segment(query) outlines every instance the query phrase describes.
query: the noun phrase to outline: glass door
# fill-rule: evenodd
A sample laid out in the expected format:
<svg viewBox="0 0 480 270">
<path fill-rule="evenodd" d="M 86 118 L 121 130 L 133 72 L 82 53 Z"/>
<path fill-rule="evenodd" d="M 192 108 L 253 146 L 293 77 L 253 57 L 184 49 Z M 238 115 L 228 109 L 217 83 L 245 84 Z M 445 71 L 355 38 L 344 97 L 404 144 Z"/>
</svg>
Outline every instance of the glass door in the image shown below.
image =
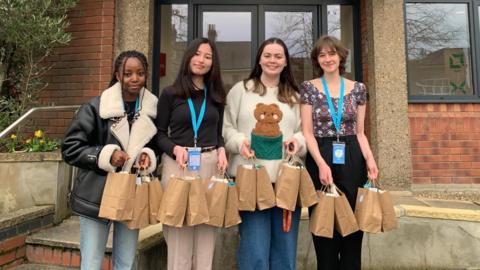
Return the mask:
<svg viewBox="0 0 480 270">
<path fill-rule="evenodd" d="M 220 57 L 220 66 L 224 83 L 227 90 L 231 88 L 235 83 L 248 77 L 254 61 L 252 57 L 257 47 L 257 29 L 256 25 L 257 17 L 257 8 L 254 6 L 217 6 L 201 5 L 199 8 L 198 25 L 198 35 L 214 40 Z"/>
<path fill-rule="evenodd" d="M 297 83 L 301 83 L 302 81 L 311 79 L 313 74 L 310 58 L 310 53 L 318 33 L 318 15 L 316 6 L 280 6 L 263 6 L 260 24 L 263 30 L 260 34 L 260 39 L 265 40 L 272 37 L 276 37 L 282 39 L 285 43 L 289 51 L 292 70 Z"/>
</svg>

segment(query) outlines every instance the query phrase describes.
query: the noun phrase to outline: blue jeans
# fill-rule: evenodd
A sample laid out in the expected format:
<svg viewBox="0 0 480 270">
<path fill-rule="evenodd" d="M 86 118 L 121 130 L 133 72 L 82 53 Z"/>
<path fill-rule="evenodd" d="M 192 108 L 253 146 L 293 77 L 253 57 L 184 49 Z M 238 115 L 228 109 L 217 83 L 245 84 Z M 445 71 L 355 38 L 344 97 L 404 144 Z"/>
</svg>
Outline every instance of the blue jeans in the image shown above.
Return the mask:
<svg viewBox="0 0 480 270">
<path fill-rule="evenodd" d="M 113 266 L 115 270 L 128 270 L 133 269 L 138 238 L 139 230 L 131 230 L 124 224 L 119 222 L 110 222 L 106 224 L 84 217 L 80 217 L 80 239 L 81 261 L 81 269 L 90 270 L 100 270 L 102 265 L 102 261 L 105 252 L 110 226 L 113 223 L 113 248 L 112 252 L 113 262 Z"/>
<path fill-rule="evenodd" d="M 253 212 L 240 211 L 242 222 L 239 226 L 240 238 L 240 246 L 237 255 L 237 261 L 239 270 L 267 270 L 271 269 L 278 270 L 286 269 L 291 270 L 295 270 L 296 266 L 296 258 L 298 231 L 301 209 L 297 208 L 292 214 L 291 230 L 287 233 L 283 232 L 283 209 L 275 207 L 273 208 L 261 211 L 257 210 Z"/>
</svg>

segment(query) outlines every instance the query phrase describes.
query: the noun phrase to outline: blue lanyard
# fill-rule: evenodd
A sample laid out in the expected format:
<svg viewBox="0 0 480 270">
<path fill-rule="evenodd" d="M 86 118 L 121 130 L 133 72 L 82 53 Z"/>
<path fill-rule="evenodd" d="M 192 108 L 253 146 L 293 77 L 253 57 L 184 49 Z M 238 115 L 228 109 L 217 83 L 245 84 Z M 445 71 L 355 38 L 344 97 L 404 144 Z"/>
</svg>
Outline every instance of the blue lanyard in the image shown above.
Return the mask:
<svg viewBox="0 0 480 270">
<path fill-rule="evenodd" d="M 194 133 L 194 145 L 196 148 L 197 144 L 197 138 L 198 130 L 203 120 L 205 112 L 206 106 L 207 92 L 207 88 L 205 85 L 205 89 L 204 91 L 205 97 L 201 107 L 199 115 L 198 120 L 197 119 L 195 109 L 191 98 L 188 98 L 188 102 L 189 108 L 191 115 L 192 126 Z"/>
<path fill-rule="evenodd" d="M 137 96 L 135 103 L 135 113 L 137 113 L 139 109 L 139 97 Z"/>
<path fill-rule="evenodd" d="M 338 139 L 341 129 L 340 125 L 343 111 L 343 99 L 345 88 L 344 83 L 344 79 L 342 76 L 341 79 L 340 92 L 338 106 L 337 111 L 337 115 L 335 115 L 335 110 L 331 99 L 326 81 L 324 77 L 321 78 L 325 94 L 326 94 L 329 108 L 333 123 L 334 123 L 337 133 L 337 139 Z"/>
</svg>

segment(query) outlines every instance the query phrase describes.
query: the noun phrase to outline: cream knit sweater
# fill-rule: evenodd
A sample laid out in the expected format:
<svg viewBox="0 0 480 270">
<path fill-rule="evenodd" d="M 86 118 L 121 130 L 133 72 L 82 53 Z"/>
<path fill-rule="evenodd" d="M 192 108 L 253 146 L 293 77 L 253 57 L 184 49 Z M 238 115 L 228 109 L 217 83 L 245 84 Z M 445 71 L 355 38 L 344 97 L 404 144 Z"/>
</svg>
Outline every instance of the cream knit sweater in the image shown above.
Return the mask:
<svg viewBox="0 0 480 270">
<path fill-rule="evenodd" d="M 237 165 L 249 164 L 249 161 L 243 158 L 240 154 L 240 150 L 243 140 L 250 140 L 251 133 L 255 126 L 256 122 L 254 111 L 258 103 L 270 104 L 274 103 L 278 105 L 283 114 L 283 117 L 279 124 L 280 129 L 283 135 L 283 140 L 285 141 L 293 137 L 298 141 L 300 149 L 298 154 L 303 157 L 306 153 L 305 139 L 301 130 L 301 125 L 299 103 L 291 107 L 285 103 L 280 102 L 277 97 L 278 93 L 278 87 L 272 88 L 267 88 L 266 94 L 262 96 L 252 91 L 247 91 L 244 86 L 243 81 L 240 81 L 231 88 L 227 96 L 227 103 L 224 114 L 223 135 L 225 142 L 225 147 L 229 154 L 229 162 L 228 173 L 232 176 L 236 176 Z M 265 160 L 257 159 L 257 163 L 265 166 L 269 174 L 271 180 L 275 183 L 282 159 L 276 160 Z M 246 84 L 248 88 L 253 87 L 253 82 L 251 81 Z M 283 155 L 285 149 L 282 149 Z"/>
</svg>

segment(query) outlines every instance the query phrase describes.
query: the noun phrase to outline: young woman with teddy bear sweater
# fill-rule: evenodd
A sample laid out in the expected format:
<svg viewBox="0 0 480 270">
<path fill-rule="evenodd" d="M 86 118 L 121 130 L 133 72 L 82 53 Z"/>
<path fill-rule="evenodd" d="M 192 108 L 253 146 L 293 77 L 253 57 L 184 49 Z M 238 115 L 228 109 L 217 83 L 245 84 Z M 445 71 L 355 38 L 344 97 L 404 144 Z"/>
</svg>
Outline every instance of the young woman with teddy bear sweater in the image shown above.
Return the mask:
<svg viewBox="0 0 480 270">
<path fill-rule="evenodd" d="M 298 89 L 291 73 L 288 50 L 283 41 L 277 38 L 270 38 L 262 43 L 257 53 L 255 66 L 247 80 L 237 82 L 228 93 L 224 116 L 223 134 L 226 149 L 230 154 L 230 165 L 228 171 L 230 175 L 235 176 L 238 165 L 249 164 L 249 159 L 255 157 L 255 163 L 265 166 L 272 182 L 275 182 L 285 153 L 302 156 L 306 154 L 305 142 L 301 129 Z M 239 270 L 250 269 L 295 269 L 298 228 L 300 213 L 300 207 L 293 212 L 290 232 L 282 231 L 282 209 L 275 207 L 267 210 L 255 210 L 254 212 L 240 211 L 242 222 L 239 226 L 240 238 L 240 245 L 237 256 Z"/>
</svg>

